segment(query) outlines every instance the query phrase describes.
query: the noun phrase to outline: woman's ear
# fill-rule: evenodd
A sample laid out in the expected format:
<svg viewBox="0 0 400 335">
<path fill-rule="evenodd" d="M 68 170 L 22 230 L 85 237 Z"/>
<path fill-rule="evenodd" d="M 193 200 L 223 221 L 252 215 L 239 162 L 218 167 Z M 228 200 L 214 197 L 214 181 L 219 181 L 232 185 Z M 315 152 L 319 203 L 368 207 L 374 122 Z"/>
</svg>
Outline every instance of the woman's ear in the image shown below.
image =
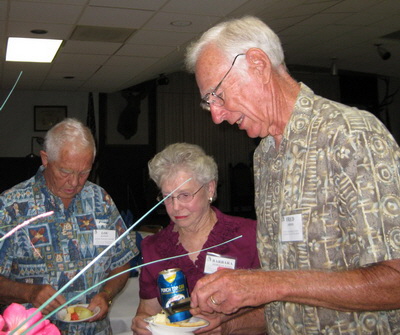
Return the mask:
<svg viewBox="0 0 400 335">
<path fill-rule="evenodd" d="M 258 48 L 250 48 L 246 53 L 246 57 L 248 64 L 250 72 L 257 76 L 261 77 L 263 82 L 265 83 L 269 82 L 270 79 L 272 66 L 269 58 L 264 51 Z"/>
<path fill-rule="evenodd" d="M 215 180 L 208 182 L 208 187 L 207 189 L 210 197 L 214 198 L 216 191 L 215 193 L 216 189 L 216 182 Z"/>
</svg>

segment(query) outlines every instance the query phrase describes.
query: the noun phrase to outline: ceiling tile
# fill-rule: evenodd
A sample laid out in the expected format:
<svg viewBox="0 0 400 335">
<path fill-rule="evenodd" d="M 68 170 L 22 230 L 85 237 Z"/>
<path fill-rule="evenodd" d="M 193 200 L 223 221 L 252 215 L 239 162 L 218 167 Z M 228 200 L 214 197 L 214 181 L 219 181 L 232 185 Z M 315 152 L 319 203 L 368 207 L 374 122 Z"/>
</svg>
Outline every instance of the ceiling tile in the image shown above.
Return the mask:
<svg viewBox="0 0 400 335">
<path fill-rule="evenodd" d="M 95 7 L 91 6 L 87 7 L 79 21 L 79 25 L 98 26 L 110 27 L 133 28 L 139 28 L 155 13 L 151 11 L 135 10 L 117 8 L 113 8 Z"/>
<path fill-rule="evenodd" d="M 105 65 L 105 66 L 109 67 L 109 66 L 125 68 L 126 73 L 131 71 L 131 70 L 136 68 L 142 70 L 150 65 L 154 64 L 158 60 L 157 58 L 143 57 L 138 57 L 118 56 L 112 56 L 108 61 Z"/>
<path fill-rule="evenodd" d="M 58 63 L 69 64 L 73 64 L 77 63 L 82 64 L 95 64 L 100 65 L 105 63 L 109 57 L 106 55 L 95 55 L 79 54 L 61 53 L 59 54 L 58 54 L 54 62 L 54 64 L 60 64 Z"/>
<path fill-rule="evenodd" d="M 222 17 L 228 14 L 232 11 L 247 2 L 244 0 L 201 0 L 202 1 L 194 0 L 170 0 L 162 9 L 163 12 L 168 12 L 190 14 L 203 15 L 218 16 Z"/>
<path fill-rule="evenodd" d="M 122 47 L 116 54 L 116 55 L 121 56 L 129 56 L 150 57 L 154 57 L 156 58 L 163 57 L 169 53 L 174 50 L 174 47 L 169 46 L 149 45 L 144 45 L 130 44 Z"/>
<path fill-rule="evenodd" d="M 73 75 L 75 76 L 80 73 L 84 74 L 87 73 L 91 73 L 91 74 L 95 72 L 99 69 L 101 65 L 99 64 L 86 64 L 78 62 L 76 63 L 56 63 L 52 65 L 50 74 L 51 73 L 65 73 L 68 75 Z"/>
<path fill-rule="evenodd" d="M 95 54 L 112 55 L 124 44 L 120 43 L 112 43 L 100 42 L 84 41 L 80 41 L 68 40 L 62 49 L 62 53 L 70 53 L 91 54 Z"/>
<path fill-rule="evenodd" d="M 7 5 L 6 1 L 0 1 L 0 20 L 2 21 L 6 19 L 7 15 Z"/>
<path fill-rule="evenodd" d="M 71 24 L 76 22 L 81 12 L 82 8 L 79 6 L 59 4 L 31 2 L 11 1 L 10 4 L 10 15 L 9 13 L 10 20 L 26 21 L 31 22 L 56 23 Z"/>
<path fill-rule="evenodd" d="M 112 7 L 119 8 L 140 9 L 141 10 L 151 10 L 155 11 L 160 9 L 164 4 L 168 2 L 168 0 L 112 0 L 112 2 L 109 0 L 90 0 L 89 4 L 91 5 L 109 7 L 112 5 Z"/>
<path fill-rule="evenodd" d="M 8 32 L 9 36 L 17 37 L 38 38 L 49 38 L 60 39 L 67 40 L 71 34 L 74 25 L 63 24 L 49 23 L 24 22 L 16 21 L 10 21 L 8 25 Z M 42 35 L 38 35 L 30 32 L 33 29 L 40 29 L 47 30 L 49 33 Z"/>
<path fill-rule="evenodd" d="M 197 35 L 193 33 L 179 32 L 166 31 L 146 30 L 143 29 L 138 31 L 129 39 L 128 38 L 127 44 L 148 44 L 161 45 L 178 46 L 184 44 L 196 36 Z"/>
<path fill-rule="evenodd" d="M 143 26 L 143 29 L 154 30 L 162 30 L 182 32 L 190 32 L 199 33 L 214 25 L 220 18 L 216 16 L 203 16 L 186 14 L 170 13 L 160 12 L 157 14 Z M 171 25 L 171 23 L 176 21 L 189 21 L 193 24 L 184 27 L 176 26 Z"/>
</svg>

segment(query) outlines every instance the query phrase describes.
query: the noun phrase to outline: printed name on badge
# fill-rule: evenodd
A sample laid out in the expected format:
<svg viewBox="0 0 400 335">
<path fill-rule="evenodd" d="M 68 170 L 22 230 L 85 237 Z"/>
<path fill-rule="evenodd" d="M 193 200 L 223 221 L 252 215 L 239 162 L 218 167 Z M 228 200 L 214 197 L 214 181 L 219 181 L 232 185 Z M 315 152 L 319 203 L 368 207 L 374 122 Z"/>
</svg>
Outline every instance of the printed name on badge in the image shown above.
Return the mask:
<svg viewBox="0 0 400 335">
<path fill-rule="evenodd" d="M 222 256 L 218 254 L 214 253 L 207 253 L 206 258 L 205 266 L 204 269 L 204 273 L 209 274 L 213 273 L 217 271 L 222 268 L 235 269 L 236 261 L 236 259 L 231 257 Z"/>
<path fill-rule="evenodd" d="M 283 217 L 281 228 L 281 241 L 284 242 L 290 242 L 303 241 L 303 232 L 302 215 L 300 214 L 295 214 L 293 215 L 288 215 Z"/>
<path fill-rule="evenodd" d="M 116 237 L 116 231 L 112 230 L 98 229 L 97 230 L 93 230 L 93 244 L 99 246 L 106 246 L 110 245 L 115 241 Z"/>
</svg>

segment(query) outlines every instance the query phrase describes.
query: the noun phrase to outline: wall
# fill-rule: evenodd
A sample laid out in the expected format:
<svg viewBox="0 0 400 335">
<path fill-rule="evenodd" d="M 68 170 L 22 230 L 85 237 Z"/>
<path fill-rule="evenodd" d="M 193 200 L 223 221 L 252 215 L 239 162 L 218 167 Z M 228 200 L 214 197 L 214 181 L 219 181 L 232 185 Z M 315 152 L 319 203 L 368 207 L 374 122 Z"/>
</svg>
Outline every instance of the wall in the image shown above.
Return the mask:
<svg viewBox="0 0 400 335">
<path fill-rule="evenodd" d="M 12 94 L 0 114 L 0 157 L 24 157 L 30 153 L 31 147 L 31 136 L 38 136 L 43 137 L 46 132 L 34 132 L 34 105 L 64 105 L 68 108 L 67 113 L 68 117 L 74 117 L 86 122 L 86 118 L 88 107 L 88 93 L 84 92 L 79 92 L 21 91 L 16 90 Z M 0 94 L 1 105 L 9 92 L 2 90 Z M 94 94 L 94 103 L 95 107 L 96 121 L 98 120 L 97 103 L 97 94 Z"/>
</svg>

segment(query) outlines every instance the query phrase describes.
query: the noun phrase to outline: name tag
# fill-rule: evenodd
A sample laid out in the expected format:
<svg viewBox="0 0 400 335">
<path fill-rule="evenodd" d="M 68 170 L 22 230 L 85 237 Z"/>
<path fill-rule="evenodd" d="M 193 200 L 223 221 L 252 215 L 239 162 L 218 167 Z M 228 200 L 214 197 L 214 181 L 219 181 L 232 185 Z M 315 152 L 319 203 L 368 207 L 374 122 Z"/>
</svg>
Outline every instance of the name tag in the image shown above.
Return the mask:
<svg viewBox="0 0 400 335">
<path fill-rule="evenodd" d="M 288 242 L 303 241 L 303 234 L 302 215 L 300 214 L 296 214 L 292 215 L 284 216 L 282 221 L 281 228 L 281 241 L 284 242 Z"/>
<path fill-rule="evenodd" d="M 110 245 L 115 241 L 116 237 L 116 231 L 114 230 L 96 229 L 98 230 L 93 230 L 93 244 L 97 246 L 106 246 Z"/>
<path fill-rule="evenodd" d="M 206 258 L 205 264 L 204 273 L 209 274 L 213 273 L 222 268 L 224 268 L 235 269 L 236 261 L 236 259 L 231 257 L 222 256 L 218 254 L 214 253 L 207 253 Z"/>
</svg>

